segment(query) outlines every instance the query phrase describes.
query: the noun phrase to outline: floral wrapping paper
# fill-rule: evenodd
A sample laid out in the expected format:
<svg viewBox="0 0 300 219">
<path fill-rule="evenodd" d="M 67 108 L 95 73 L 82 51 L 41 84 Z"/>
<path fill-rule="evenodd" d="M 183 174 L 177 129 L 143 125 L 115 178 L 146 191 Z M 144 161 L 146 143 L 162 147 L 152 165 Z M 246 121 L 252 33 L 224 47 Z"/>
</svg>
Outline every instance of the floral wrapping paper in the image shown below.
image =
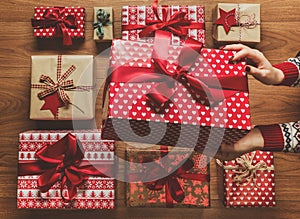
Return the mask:
<svg viewBox="0 0 300 219">
<path fill-rule="evenodd" d="M 37 175 L 30 175 L 22 176 L 18 175 L 17 192 L 17 208 L 33 208 L 56 209 L 62 208 L 91 209 L 113 209 L 115 205 L 114 203 L 115 195 L 115 185 L 114 178 L 108 177 L 100 177 L 92 176 L 87 179 L 83 184 L 79 186 L 76 196 L 71 202 L 66 203 L 62 198 L 60 192 L 61 186 L 59 182 L 55 183 L 50 190 L 44 193 L 40 192 L 37 181 L 39 176 Z M 29 131 L 19 134 L 19 164 L 37 161 L 36 160 L 36 152 L 48 144 L 51 145 L 63 138 L 66 134 L 70 132 L 75 135 L 82 145 L 84 150 L 84 156 L 83 161 L 86 162 L 86 161 L 100 165 L 111 165 L 113 168 L 114 160 L 114 141 L 109 141 L 101 140 L 100 131 L 96 130 L 84 131 L 69 131 Z M 64 190 L 62 194 L 66 195 L 67 190 Z"/>
<path fill-rule="evenodd" d="M 190 156 L 190 153 L 183 149 L 178 150 L 175 149 L 169 157 L 168 170 L 171 171 L 172 167 L 176 166 L 182 161 L 190 157 L 194 161 L 194 165 L 192 169 L 188 171 L 189 173 L 206 175 L 208 180 L 196 180 L 186 179 L 178 177 L 177 179 L 179 183 L 184 191 L 185 197 L 182 202 L 178 203 L 173 200 L 170 207 L 210 207 L 209 176 L 208 158 L 195 152 Z M 166 207 L 166 187 L 160 190 L 151 190 L 142 182 L 130 182 L 126 185 L 127 190 L 126 194 L 127 206 L 132 207 Z M 153 161 L 162 166 L 162 162 L 160 161 L 161 153 L 165 152 L 157 147 L 152 149 L 126 149 L 126 155 L 129 162 L 130 162 L 127 171 L 128 176 L 130 180 L 130 174 L 140 173 L 145 170 L 142 163 L 146 161 L 149 162 Z M 136 163 L 141 163 L 137 165 Z"/>
</svg>

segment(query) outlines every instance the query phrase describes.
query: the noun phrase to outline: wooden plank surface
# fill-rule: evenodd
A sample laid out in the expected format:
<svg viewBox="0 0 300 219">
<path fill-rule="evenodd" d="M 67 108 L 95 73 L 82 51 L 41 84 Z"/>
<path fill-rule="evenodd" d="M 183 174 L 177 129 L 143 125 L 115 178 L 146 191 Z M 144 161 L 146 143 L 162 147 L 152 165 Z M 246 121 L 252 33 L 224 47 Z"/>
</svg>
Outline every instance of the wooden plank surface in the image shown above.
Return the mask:
<svg viewBox="0 0 300 219">
<path fill-rule="evenodd" d="M 17 161 L 18 133 L 29 129 L 72 128 L 72 122 L 45 122 L 29 120 L 30 68 L 30 56 L 42 54 L 91 54 L 95 56 L 109 48 L 110 43 L 96 44 L 92 38 L 92 28 L 93 6 L 114 6 L 114 30 L 116 39 L 121 36 L 120 24 L 121 20 L 121 5 L 150 5 L 151 1 L 124 0 L 110 1 L 106 0 L 76 1 L 66 1 L 65 6 L 84 6 L 86 10 L 86 38 L 84 42 L 75 43 L 72 47 L 67 49 L 60 46 L 60 41 L 38 41 L 33 37 L 30 19 L 33 15 L 33 6 L 62 5 L 61 1 L 8 0 L 3 2 L 0 11 L 0 85 L 1 89 L 0 96 L 0 124 L 1 128 L 0 137 L 0 218 L 9 219 L 66 218 L 64 219 L 95 218 L 232 218 L 265 218 L 299 218 L 300 192 L 300 154 L 293 154 L 275 153 L 276 194 L 277 206 L 273 208 L 231 209 L 224 208 L 217 192 L 217 185 L 218 179 L 215 162 L 211 162 L 211 207 L 207 209 L 200 209 L 126 208 L 124 203 L 125 197 L 125 186 L 123 182 L 117 182 L 117 192 L 116 209 L 112 211 L 86 210 L 16 210 L 16 203 Z M 295 55 L 300 48 L 299 26 L 300 22 L 299 5 L 299 0 L 290 0 L 284 3 L 278 0 L 267 0 L 254 2 L 261 3 L 262 42 L 255 47 L 261 50 L 272 63 L 280 62 Z M 252 119 L 252 124 L 266 124 L 293 121 L 300 119 L 300 89 L 293 88 L 265 86 L 249 77 L 250 96 Z M 212 32 L 212 11 L 218 1 L 203 1 L 187 0 L 184 4 L 195 5 L 205 5 L 207 38 L 207 47 L 215 47 L 211 36 Z M 97 118 L 96 126 L 100 128 L 101 96 L 99 95 L 96 106 Z M 97 73 L 99 88 L 105 75 L 105 66 Z M 90 128 L 95 127 L 94 121 L 81 122 L 81 127 Z M 125 145 L 119 141 L 117 151 L 120 158 Z M 181 4 L 182 1 L 160 1 L 161 4 Z M 103 55 L 102 61 L 107 63 L 107 56 Z M 240 3 L 254 3 L 250 1 L 241 0 Z M 221 2 L 233 2 L 227 0 Z"/>
</svg>

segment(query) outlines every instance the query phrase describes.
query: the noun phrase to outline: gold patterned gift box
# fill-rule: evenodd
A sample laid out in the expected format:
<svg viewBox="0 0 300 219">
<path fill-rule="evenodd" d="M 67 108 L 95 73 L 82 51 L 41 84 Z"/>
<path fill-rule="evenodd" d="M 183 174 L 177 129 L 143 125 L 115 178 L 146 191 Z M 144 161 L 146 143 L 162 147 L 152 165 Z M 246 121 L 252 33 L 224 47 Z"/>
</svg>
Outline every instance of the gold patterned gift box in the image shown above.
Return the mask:
<svg viewBox="0 0 300 219">
<path fill-rule="evenodd" d="M 30 119 L 37 120 L 86 120 L 94 118 L 94 97 L 93 93 L 94 87 L 93 64 L 93 55 L 45 55 L 43 56 L 32 56 L 31 94 L 30 107 Z"/>
<path fill-rule="evenodd" d="M 222 3 L 218 3 L 213 14 L 214 28 L 213 33 L 213 37 L 217 42 L 232 43 L 238 42 L 245 43 L 260 43 L 260 26 L 261 22 L 260 17 L 260 4 L 242 4 Z"/>
</svg>

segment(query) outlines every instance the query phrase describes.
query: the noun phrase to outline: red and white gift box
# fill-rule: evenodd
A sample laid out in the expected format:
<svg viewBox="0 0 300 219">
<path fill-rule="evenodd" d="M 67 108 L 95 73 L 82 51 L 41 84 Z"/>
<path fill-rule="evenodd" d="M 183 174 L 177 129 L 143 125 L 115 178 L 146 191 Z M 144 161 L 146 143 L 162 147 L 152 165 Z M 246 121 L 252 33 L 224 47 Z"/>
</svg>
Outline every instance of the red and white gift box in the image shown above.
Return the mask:
<svg viewBox="0 0 300 219">
<path fill-rule="evenodd" d="M 184 19 L 192 22 L 184 27 L 182 27 L 187 29 L 187 36 L 194 39 L 199 41 L 205 44 L 205 20 L 204 22 L 205 15 L 204 11 L 204 6 L 180 6 L 157 6 L 157 10 L 154 6 L 122 6 L 122 40 L 140 40 L 145 41 L 140 36 L 141 31 L 147 27 L 151 26 L 154 20 L 156 24 L 162 22 L 162 23 L 166 20 L 166 22 L 175 23 L 170 19 L 178 13 L 185 13 L 186 15 Z M 174 34 L 172 36 L 172 44 L 177 45 L 183 42 L 178 35 Z M 168 18 L 164 19 L 164 14 L 163 10 L 167 10 L 166 17 Z M 145 37 L 150 37 L 154 36 L 150 34 Z M 151 42 L 152 40 L 148 38 L 147 42 Z M 155 9 L 157 11 L 158 17 L 156 16 Z M 178 29 L 178 26 L 175 26 L 175 29 Z"/>
<path fill-rule="evenodd" d="M 65 42 L 65 38 L 83 38 L 86 36 L 84 35 L 85 29 L 84 27 L 85 23 L 85 8 L 81 7 L 34 7 L 34 17 L 32 20 L 32 24 L 34 28 L 34 37 L 45 38 L 62 37 L 64 40 L 64 45 L 70 45 L 73 43 L 69 39 Z M 44 23 L 40 21 L 46 21 Z"/>
<path fill-rule="evenodd" d="M 42 193 L 38 185 L 39 175 L 30 174 L 30 175 L 19 174 L 23 165 L 29 165 L 36 162 L 38 160 L 36 152 L 42 148 L 47 146 L 48 147 L 63 139 L 69 133 L 77 137 L 76 138 L 81 144 L 84 151 L 84 156 L 82 161 L 90 165 L 97 165 L 97 167 L 106 165 L 113 168 L 114 160 L 114 141 L 101 140 L 101 133 L 97 130 L 93 130 L 89 131 L 29 131 L 19 134 L 19 169 L 17 195 L 17 208 L 37 208 L 54 209 L 65 208 L 88 209 L 114 209 L 115 189 L 115 184 L 114 179 L 109 176 L 104 177 L 90 176 L 85 180 L 83 184 L 79 185 L 74 199 L 67 202 L 63 200 L 62 196 L 68 196 L 66 188 L 62 190 L 60 182 L 56 182 L 47 192 Z M 39 167 L 35 167 L 34 169 L 39 169 Z"/>
<path fill-rule="evenodd" d="M 220 170 L 223 187 L 221 189 L 224 193 L 224 205 L 227 207 L 270 207 L 275 206 L 275 191 L 274 168 L 273 152 L 255 151 L 244 155 L 234 160 L 230 161 L 224 161 L 223 163 L 217 162 L 224 168 L 221 172 Z"/>
<path fill-rule="evenodd" d="M 103 139 L 109 139 L 131 141 L 138 141 L 153 144 L 191 146 L 197 145 L 203 147 L 210 140 L 210 145 L 220 145 L 220 141 L 233 142 L 239 139 L 243 136 L 251 129 L 250 118 L 250 112 L 247 79 L 244 69 L 245 63 L 230 63 L 229 59 L 234 55 L 233 51 L 202 48 L 201 54 L 190 69 L 189 74 L 196 78 L 215 80 L 216 84 L 224 78 L 231 84 L 239 83 L 239 86 L 243 86 L 243 90 L 235 92 L 230 96 L 215 105 L 209 106 L 203 103 L 203 101 L 198 99 L 197 93 L 189 92 L 186 87 L 180 83 L 176 83 L 176 90 L 172 97 L 172 101 L 161 113 L 156 113 L 152 106 L 148 104 L 147 98 L 144 96 L 153 90 L 159 82 L 155 82 L 139 81 L 138 77 L 132 78 L 132 81 L 122 81 L 122 75 L 130 74 L 135 71 L 145 72 L 149 72 L 148 69 L 155 68 L 152 58 L 153 44 L 135 41 L 115 40 L 114 39 L 111 52 L 111 67 L 112 71 L 121 70 L 117 81 L 111 80 L 108 87 L 108 93 L 106 97 L 104 105 L 103 124 Z M 176 62 L 183 47 L 170 45 L 166 51 L 168 51 L 167 64 L 167 69 L 176 69 Z M 199 127 L 199 132 L 195 131 Z"/>
</svg>

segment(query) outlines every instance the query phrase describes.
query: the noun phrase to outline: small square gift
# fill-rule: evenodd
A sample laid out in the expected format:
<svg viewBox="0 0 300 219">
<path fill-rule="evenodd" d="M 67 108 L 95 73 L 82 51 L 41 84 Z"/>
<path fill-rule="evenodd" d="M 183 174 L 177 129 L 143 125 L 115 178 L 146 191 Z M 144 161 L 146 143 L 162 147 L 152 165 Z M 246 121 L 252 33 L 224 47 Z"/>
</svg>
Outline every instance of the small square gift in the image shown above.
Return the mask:
<svg viewBox="0 0 300 219">
<path fill-rule="evenodd" d="M 89 55 L 45 55 L 43 56 L 32 56 L 31 93 L 30 115 L 30 119 L 39 120 L 88 120 L 94 118 L 94 95 L 93 56 Z"/>
<path fill-rule="evenodd" d="M 85 8 L 81 7 L 34 7 L 34 17 L 31 21 L 34 29 L 34 36 L 40 38 L 62 38 L 63 42 L 63 45 L 69 46 L 72 45 L 72 38 L 82 39 L 86 36 L 84 36 L 85 12 Z"/>
<path fill-rule="evenodd" d="M 106 88 L 103 115 L 103 138 L 106 139 L 148 143 L 153 144 L 184 147 L 187 145 L 200 147 L 218 145 L 223 141 L 228 143 L 237 141 L 251 130 L 249 97 L 247 77 L 244 71 L 245 62 L 231 63 L 229 58 L 235 55 L 233 51 L 203 48 L 201 43 L 191 39 L 187 39 L 184 46 L 170 45 L 171 33 L 163 31 L 156 31 L 154 44 L 136 41 L 114 40 L 112 45 L 109 78 Z"/>
<path fill-rule="evenodd" d="M 221 178 L 223 182 L 220 188 L 223 188 L 224 198 L 224 203 L 226 207 L 270 207 L 275 206 L 275 190 L 273 152 L 254 151 L 246 154 L 234 160 L 221 162 L 217 159 L 217 163 L 221 166 Z"/>
<path fill-rule="evenodd" d="M 19 153 L 17 193 L 17 208 L 24 208 L 49 209 L 63 209 L 67 208 L 76 209 L 113 209 L 115 196 L 115 184 L 113 176 L 114 162 L 114 142 L 101 140 L 101 136 L 100 131 L 96 130 L 84 131 L 47 131 L 27 131 L 19 135 Z"/>
<path fill-rule="evenodd" d="M 94 25 L 93 23 L 94 29 L 94 34 L 93 34 L 95 42 L 107 41 L 111 41 L 113 38 L 113 11 L 112 7 L 94 7 Z"/>
<path fill-rule="evenodd" d="M 149 42 L 152 42 L 152 38 L 156 30 L 164 30 L 172 33 L 172 44 L 176 44 L 183 43 L 184 37 L 190 37 L 199 41 L 205 44 L 205 37 L 204 6 L 163 6 L 159 6 L 157 0 L 154 1 L 152 6 L 123 6 L 122 11 L 122 40 L 141 40 Z"/>
<path fill-rule="evenodd" d="M 126 150 L 126 155 L 129 163 L 127 169 L 127 177 L 128 181 L 127 186 L 127 206 L 132 207 L 209 207 L 210 202 L 209 187 L 209 173 L 208 158 L 205 156 L 194 152 L 188 149 L 177 148 L 173 148 L 165 146 L 158 146 L 152 148 L 142 149 L 132 148 Z"/>
<path fill-rule="evenodd" d="M 260 4 L 242 4 L 222 3 L 218 3 L 215 9 L 213 16 L 214 23 L 213 38 L 218 42 L 232 43 L 236 42 L 249 43 L 260 43 L 260 26 L 261 22 L 260 17 Z"/>
</svg>

